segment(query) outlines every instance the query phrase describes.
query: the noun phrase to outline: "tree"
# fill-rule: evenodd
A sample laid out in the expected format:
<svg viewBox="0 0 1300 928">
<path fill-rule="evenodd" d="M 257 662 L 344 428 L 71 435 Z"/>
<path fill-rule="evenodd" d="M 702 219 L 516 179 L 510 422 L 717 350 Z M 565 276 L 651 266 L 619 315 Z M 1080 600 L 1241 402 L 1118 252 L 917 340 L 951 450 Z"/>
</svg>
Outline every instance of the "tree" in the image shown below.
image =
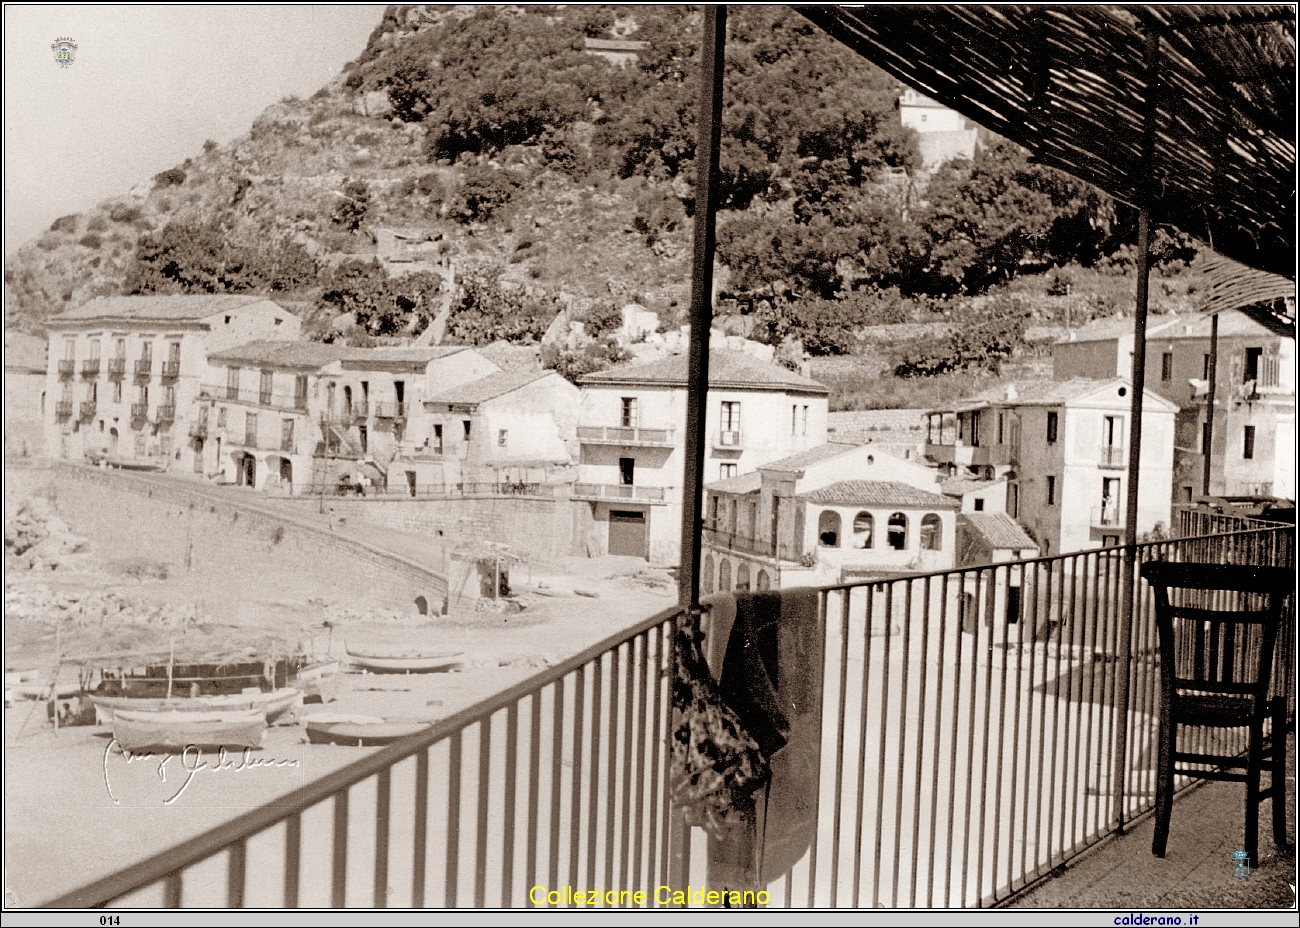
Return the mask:
<svg viewBox="0 0 1300 928">
<path fill-rule="evenodd" d="M 332 214 L 332 222 L 350 231 L 356 231 L 364 220 L 368 210 L 370 197 L 368 187 L 364 181 L 350 180 L 343 185 L 343 197 Z"/>
<path fill-rule="evenodd" d="M 377 261 L 344 261 L 321 277 L 324 289 L 318 303 L 335 314 L 352 313 L 360 329 L 372 336 L 389 336 L 401 334 L 417 334 L 425 328 L 435 315 L 440 304 L 441 276 L 426 271 L 390 278 Z"/>
<path fill-rule="evenodd" d="M 521 289 L 505 288 L 500 283 L 500 269 L 489 269 L 464 277 L 460 295 L 454 304 L 449 317 L 447 333 L 451 340 L 461 344 L 487 344 L 500 340 L 529 343 L 539 341 L 558 311 L 555 301 L 526 295 Z"/>
<path fill-rule="evenodd" d="M 521 184 L 507 171 L 494 169 L 485 165 L 469 165 L 464 171 L 454 200 L 456 205 L 450 210 L 450 215 L 462 223 L 487 220 L 509 202 Z"/>
<path fill-rule="evenodd" d="M 215 223 L 208 224 L 172 222 L 159 232 L 141 235 L 123 285 L 123 292 L 130 294 L 167 293 L 222 293 L 293 291 L 315 284 L 319 266 L 300 244 L 284 239 L 253 245 L 232 241 L 228 233 Z"/>
</svg>

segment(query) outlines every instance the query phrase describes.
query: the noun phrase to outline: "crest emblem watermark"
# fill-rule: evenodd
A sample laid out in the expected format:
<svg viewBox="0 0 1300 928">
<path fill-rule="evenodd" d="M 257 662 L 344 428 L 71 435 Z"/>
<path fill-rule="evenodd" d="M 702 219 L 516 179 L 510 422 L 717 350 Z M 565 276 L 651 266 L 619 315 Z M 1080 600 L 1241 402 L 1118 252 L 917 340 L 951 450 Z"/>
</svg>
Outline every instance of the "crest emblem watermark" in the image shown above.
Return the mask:
<svg viewBox="0 0 1300 928">
<path fill-rule="evenodd" d="M 1244 849 L 1233 852 L 1233 858 L 1236 868 L 1234 875 L 1238 878 L 1244 878 L 1250 876 L 1250 859 L 1248 853 Z"/>
<path fill-rule="evenodd" d="M 55 40 L 51 47 L 55 54 L 55 59 L 59 66 L 66 68 L 73 64 L 78 46 L 71 37 L 60 37 Z"/>
</svg>

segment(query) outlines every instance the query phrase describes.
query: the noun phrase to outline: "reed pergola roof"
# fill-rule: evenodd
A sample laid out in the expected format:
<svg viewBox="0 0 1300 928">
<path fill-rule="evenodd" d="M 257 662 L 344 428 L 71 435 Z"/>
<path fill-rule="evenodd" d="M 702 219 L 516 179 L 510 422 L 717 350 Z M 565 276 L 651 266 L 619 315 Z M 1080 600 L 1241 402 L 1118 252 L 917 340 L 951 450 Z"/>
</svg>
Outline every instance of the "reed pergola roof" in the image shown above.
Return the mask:
<svg viewBox="0 0 1300 928">
<path fill-rule="evenodd" d="M 1295 9 L 1288 6 L 868 6 L 802 6 L 797 9 L 835 38 L 906 83 L 987 128 L 1029 149 L 1039 163 L 1059 168 L 1136 207 L 1145 201 L 1155 222 L 1171 224 L 1238 262 L 1291 279 L 1295 278 Z M 1147 35 L 1159 35 L 1154 160 L 1144 158 L 1143 134 L 1149 95 Z"/>
</svg>

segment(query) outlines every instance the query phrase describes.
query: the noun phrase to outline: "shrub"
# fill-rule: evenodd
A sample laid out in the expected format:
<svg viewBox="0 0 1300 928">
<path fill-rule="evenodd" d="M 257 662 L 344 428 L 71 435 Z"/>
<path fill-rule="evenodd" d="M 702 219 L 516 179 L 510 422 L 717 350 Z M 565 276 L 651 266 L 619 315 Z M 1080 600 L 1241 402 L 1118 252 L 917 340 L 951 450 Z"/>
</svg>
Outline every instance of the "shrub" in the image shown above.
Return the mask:
<svg viewBox="0 0 1300 928">
<path fill-rule="evenodd" d="M 212 139 L 207 139 L 203 144 L 203 151 L 210 154 L 218 148 L 218 143 Z"/>
<path fill-rule="evenodd" d="M 116 204 L 110 209 L 109 217 L 112 221 L 117 223 L 128 224 L 136 222 L 140 219 L 142 214 L 139 208 L 125 204 Z"/>
<path fill-rule="evenodd" d="M 519 182 L 508 173 L 480 165 L 474 165 L 466 168 L 457 193 L 457 202 L 451 209 L 452 217 L 463 223 L 487 220 L 509 202 L 519 186 Z"/>
<path fill-rule="evenodd" d="M 97 232 L 105 230 L 109 224 L 102 215 L 96 214 L 90 218 L 87 224 L 87 232 Z"/>
<path fill-rule="evenodd" d="M 61 217 L 55 220 L 48 231 L 52 232 L 75 233 L 77 230 L 79 216 L 74 214 Z"/>
<path fill-rule="evenodd" d="M 154 179 L 155 183 L 155 189 L 160 189 L 173 186 L 179 186 L 183 185 L 186 179 L 187 175 L 185 171 L 179 168 L 173 168 L 156 174 Z"/>
<path fill-rule="evenodd" d="M 98 234 L 92 233 L 88 233 L 79 240 L 79 244 L 84 247 L 91 249 L 99 249 L 102 243 L 102 239 Z"/>
<path fill-rule="evenodd" d="M 332 215 L 332 222 L 350 231 L 354 231 L 361 225 L 367 213 L 370 199 L 367 185 L 362 181 L 350 181 L 344 184 L 343 192 L 344 198 L 335 209 Z"/>
</svg>

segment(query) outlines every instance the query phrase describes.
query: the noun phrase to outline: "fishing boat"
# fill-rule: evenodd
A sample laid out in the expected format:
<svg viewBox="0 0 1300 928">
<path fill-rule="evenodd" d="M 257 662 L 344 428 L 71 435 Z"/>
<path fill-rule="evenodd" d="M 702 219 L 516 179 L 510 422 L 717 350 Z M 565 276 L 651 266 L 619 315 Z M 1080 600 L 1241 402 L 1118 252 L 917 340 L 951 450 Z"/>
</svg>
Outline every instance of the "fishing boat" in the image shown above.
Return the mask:
<svg viewBox="0 0 1300 928">
<path fill-rule="evenodd" d="M 317 661 L 301 668 L 297 674 L 297 681 L 302 682 L 318 680 L 330 675 L 338 673 L 340 669 L 340 661 L 335 659 Z"/>
<path fill-rule="evenodd" d="M 368 653 L 356 652 L 349 649 L 346 653 L 349 663 L 354 667 L 375 673 L 396 673 L 445 672 L 457 667 L 463 662 L 464 651 L 427 653 L 417 652 L 395 653 Z"/>
<path fill-rule="evenodd" d="M 115 710 L 113 721 L 114 738 L 123 749 L 141 752 L 149 748 L 180 751 L 189 746 L 260 747 L 266 727 L 265 711 L 259 707 L 205 711 L 182 711 L 171 709 L 148 711 Z"/>
<path fill-rule="evenodd" d="M 241 709 L 262 709 L 268 722 L 274 721 L 301 701 L 300 691 L 292 686 L 272 691 L 168 699 L 113 696 L 92 694 L 89 698 L 95 707 L 96 724 L 113 724 L 115 711 L 122 710 L 141 712 L 171 711 L 182 712 L 206 712 Z"/>
<path fill-rule="evenodd" d="M 322 713 L 305 719 L 305 726 L 310 743 L 365 747 L 386 745 L 426 729 L 432 723 L 409 719 L 390 719 L 368 716 L 352 716 L 339 713 Z"/>
</svg>

